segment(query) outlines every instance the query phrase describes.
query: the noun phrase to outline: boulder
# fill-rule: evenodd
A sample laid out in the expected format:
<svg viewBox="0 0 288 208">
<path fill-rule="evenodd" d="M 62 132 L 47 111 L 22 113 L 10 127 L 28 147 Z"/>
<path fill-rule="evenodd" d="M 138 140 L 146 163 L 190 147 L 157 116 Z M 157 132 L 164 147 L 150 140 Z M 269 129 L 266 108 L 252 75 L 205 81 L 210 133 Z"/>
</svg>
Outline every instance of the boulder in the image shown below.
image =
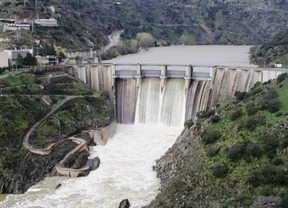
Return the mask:
<svg viewBox="0 0 288 208">
<path fill-rule="evenodd" d="M 124 199 L 120 202 L 119 207 L 120 208 L 129 208 L 130 206 L 129 200 L 128 199 Z"/>
<path fill-rule="evenodd" d="M 96 158 L 92 159 L 92 164 L 90 168 L 90 171 L 94 171 L 95 170 L 99 167 L 100 163 L 100 161 L 99 157 L 94 157 Z"/>
</svg>

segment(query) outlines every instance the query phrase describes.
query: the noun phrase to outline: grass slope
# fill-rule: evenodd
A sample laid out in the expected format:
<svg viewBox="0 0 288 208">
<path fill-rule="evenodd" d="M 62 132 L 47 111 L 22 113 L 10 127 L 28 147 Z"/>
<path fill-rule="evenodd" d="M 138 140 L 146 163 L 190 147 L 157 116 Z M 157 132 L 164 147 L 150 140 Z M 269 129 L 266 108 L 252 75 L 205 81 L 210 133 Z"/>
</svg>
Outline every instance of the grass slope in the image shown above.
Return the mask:
<svg viewBox="0 0 288 208">
<path fill-rule="evenodd" d="M 261 84 L 257 83 L 249 93 L 237 92 L 236 98 L 223 103 L 212 110 L 199 112 L 196 124 L 186 122 L 192 126 L 186 131 L 182 141 L 178 141 L 163 157 L 158 160 L 155 168 L 161 180 L 161 191 L 156 198 L 148 207 L 247 207 L 287 207 L 288 195 L 288 160 L 287 156 L 288 150 L 288 83 L 287 74 L 283 74 L 275 80 Z"/>
</svg>

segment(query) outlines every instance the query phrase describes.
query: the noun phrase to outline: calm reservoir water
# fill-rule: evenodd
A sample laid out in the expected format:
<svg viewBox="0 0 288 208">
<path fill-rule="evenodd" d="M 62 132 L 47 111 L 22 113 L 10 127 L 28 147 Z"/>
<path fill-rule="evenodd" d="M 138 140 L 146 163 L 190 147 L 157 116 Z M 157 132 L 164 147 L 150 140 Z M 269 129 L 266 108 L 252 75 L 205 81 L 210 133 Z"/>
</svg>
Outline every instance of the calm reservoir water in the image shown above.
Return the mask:
<svg viewBox="0 0 288 208">
<path fill-rule="evenodd" d="M 152 64 L 164 64 L 162 63 L 171 64 L 190 64 L 194 66 L 212 66 L 216 65 L 225 66 L 237 66 L 252 67 L 256 67 L 255 65 L 251 65 L 249 61 L 249 50 L 251 46 L 221 46 L 217 45 L 215 46 L 198 45 L 194 46 L 178 46 L 164 47 L 152 48 L 148 51 L 143 51 L 137 54 L 134 54 L 122 56 L 104 62 L 109 63 L 132 63 L 136 64 L 139 63 L 143 64 L 147 63 Z"/>
<path fill-rule="evenodd" d="M 48 178 L 36 185 L 30 188 L 25 194 L 19 195 L 8 195 L 4 201 L 0 203 L 0 207 L 42 208 L 47 207 L 62 208 L 64 207 L 77 208 L 95 207 L 100 208 L 117 208 L 122 199 L 128 198 L 132 207 L 137 208 L 147 204 L 157 195 L 160 185 L 160 181 L 156 178 L 156 174 L 152 169 L 156 159 L 160 158 L 165 152 L 174 142 L 184 126 L 169 127 L 159 123 L 145 124 L 128 125 L 118 124 L 117 134 L 104 146 L 97 146 L 92 148 L 91 153 L 91 158 L 98 156 L 101 161 L 100 167 L 96 170 L 91 172 L 88 177 L 74 178 L 56 177 Z M 129 55 L 106 61 L 108 63 L 141 63 L 160 64 L 164 63 L 171 64 L 187 64 L 207 66 L 220 65 L 256 67 L 249 64 L 249 46 L 171 46 L 173 47 L 155 48 L 136 54 Z M 195 67 L 199 70 L 206 70 L 208 67 Z M 61 188 L 56 190 L 55 186 L 60 183 L 62 184 Z"/>
</svg>

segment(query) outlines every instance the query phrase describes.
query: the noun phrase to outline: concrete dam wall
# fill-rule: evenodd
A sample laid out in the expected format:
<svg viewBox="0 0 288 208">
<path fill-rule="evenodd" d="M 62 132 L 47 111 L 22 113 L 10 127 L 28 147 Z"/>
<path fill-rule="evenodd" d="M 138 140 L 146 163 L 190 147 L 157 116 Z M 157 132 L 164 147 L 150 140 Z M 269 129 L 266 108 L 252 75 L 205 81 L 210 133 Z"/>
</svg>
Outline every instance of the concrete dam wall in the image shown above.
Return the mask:
<svg viewBox="0 0 288 208">
<path fill-rule="evenodd" d="M 261 82 L 275 78 L 280 74 L 284 72 L 283 70 L 273 70 L 272 74 L 269 70 L 243 68 L 239 67 L 212 67 L 210 71 L 211 80 L 193 80 L 193 77 L 188 83 L 186 78 L 174 77 L 165 78 L 161 77 L 144 77 L 139 76 L 139 68 L 135 77 L 123 78 L 116 77 L 117 72 L 115 65 L 96 65 L 76 66 L 73 70 L 73 74 L 84 82 L 90 85 L 93 89 L 102 91 L 108 95 L 114 107 L 116 118 L 118 123 L 162 123 L 172 126 L 182 126 L 187 119 L 195 119 L 198 111 L 206 110 L 228 99 L 233 98 L 236 91 L 248 91 L 257 82 Z"/>
</svg>

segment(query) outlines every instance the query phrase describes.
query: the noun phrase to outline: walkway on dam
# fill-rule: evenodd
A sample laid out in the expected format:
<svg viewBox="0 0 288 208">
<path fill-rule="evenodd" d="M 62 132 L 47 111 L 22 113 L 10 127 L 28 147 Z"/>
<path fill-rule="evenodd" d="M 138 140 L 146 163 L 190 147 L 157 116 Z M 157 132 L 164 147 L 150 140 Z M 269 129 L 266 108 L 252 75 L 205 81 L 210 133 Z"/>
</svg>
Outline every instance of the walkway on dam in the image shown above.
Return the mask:
<svg viewBox="0 0 288 208">
<path fill-rule="evenodd" d="M 55 165 L 57 172 L 63 175 L 71 177 L 76 177 L 83 172 L 89 170 L 91 166 L 92 162 L 89 158 L 83 167 L 79 169 L 65 168 L 64 165 L 69 156 L 78 151 L 84 150 L 88 152 L 88 148 L 85 140 L 80 138 L 71 137 L 59 140 L 60 141 L 55 142 L 44 148 L 43 149 L 35 148 L 29 144 L 29 138 L 31 134 L 38 126 L 42 124 L 54 113 L 64 104 L 68 101 L 79 96 L 68 96 L 63 100 L 53 109 L 48 113 L 40 120 L 31 127 L 24 136 L 22 142 L 23 146 L 33 153 L 43 155 L 49 155 L 53 149 L 55 147 L 64 142 L 68 140 L 72 140 L 74 142 L 78 144 L 75 148 L 68 153 L 60 162 Z"/>
</svg>

